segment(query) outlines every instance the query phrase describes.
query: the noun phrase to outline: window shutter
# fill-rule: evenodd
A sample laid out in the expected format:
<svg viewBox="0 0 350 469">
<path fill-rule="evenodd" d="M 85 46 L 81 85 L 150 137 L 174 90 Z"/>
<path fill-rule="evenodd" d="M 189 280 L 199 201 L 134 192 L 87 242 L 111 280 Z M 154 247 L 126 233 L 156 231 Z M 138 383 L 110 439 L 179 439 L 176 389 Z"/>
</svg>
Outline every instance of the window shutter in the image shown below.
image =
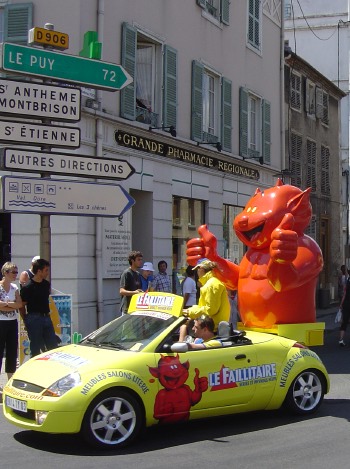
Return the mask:
<svg viewBox="0 0 350 469">
<path fill-rule="evenodd" d="M 244 157 L 248 156 L 248 90 L 242 87 L 240 89 L 240 120 L 239 126 L 240 124 L 239 130 L 239 152 L 240 156 Z"/>
<path fill-rule="evenodd" d="M 203 121 L 203 94 L 202 90 L 203 86 L 203 65 L 196 61 L 192 61 L 192 97 L 191 110 L 192 114 L 191 119 L 191 139 L 195 141 L 202 141 Z"/>
<path fill-rule="evenodd" d="M 229 10 L 230 0 L 221 0 L 221 6 L 220 4 L 221 10 L 221 20 L 223 24 L 229 25 Z"/>
<path fill-rule="evenodd" d="M 323 115 L 323 92 L 321 88 L 317 87 L 316 88 L 316 117 L 322 119 Z"/>
<path fill-rule="evenodd" d="M 202 8 L 204 8 L 205 10 L 206 4 L 206 0 L 196 0 L 198 5 Z"/>
<path fill-rule="evenodd" d="M 248 21 L 248 40 L 254 47 L 259 48 L 260 46 L 259 42 L 260 38 L 260 0 L 249 0 Z"/>
<path fill-rule="evenodd" d="M 135 120 L 136 116 L 136 90 L 135 86 L 136 70 L 136 59 L 137 37 L 137 33 L 136 29 L 127 23 L 123 23 L 122 30 L 122 46 L 121 57 L 122 65 L 131 76 L 133 78 L 133 82 L 125 88 L 121 90 L 120 95 L 121 102 L 120 103 L 120 113 L 121 117 L 131 120 Z"/>
<path fill-rule="evenodd" d="M 177 51 L 169 46 L 165 46 L 164 51 L 164 86 L 163 109 L 163 123 L 164 127 L 173 125 L 176 129 L 177 117 Z"/>
<path fill-rule="evenodd" d="M 223 150 L 230 152 L 232 149 L 231 135 L 232 127 L 232 82 L 223 76 L 222 81 L 222 106 L 221 104 L 222 119 L 221 142 Z"/>
<path fill-rule="evenodd" d="M 312 191 L 316 191 L 316 143 L 310 140 L 307 140 L 307 187 L 311 187 Z"/>
<path fill-rule="evenodd" d="M 266 100 L 262 100 L 262 138 L 263 142 L 262 149 L 262 154 L 265 165 L 270 163 L 271 145 L 271 103 Z"/>
<path fill-rule="evenodd" d="M 291 160 L 290 165 L 291 163 L 290 169 L 292 173 L 291 184 L 298 187 L 301 187 L 302 183 L 302 137 L 299 135 L 292 133 L 291 136 Z"/>
<path fill-rule="evenodd" d="M 329 148 L 322 145 L 321 148 L 321 192 L 323 195 L 330 196 L 331 192 L 330 191 L 330 153 Z"/>
<path fill-rule="evenodd" d="M 328 124 L 329 122 L 328 112 L 329 108 L 329 96 L 327 93 L 323 92 L 322 101 L 323 108 L 322 117 L 322 121 L 324 124 Z"/>
<path fill-rule="evenodd" d="M 24 3 L 22 4 L 14 4 L 6 5 L 4 11 L 4 41 L 15 43 L 23 45 L 27 45 L 28 41 L 28 31 L 32 28 L 33 12 L 33 3 Z"/>
</svg>

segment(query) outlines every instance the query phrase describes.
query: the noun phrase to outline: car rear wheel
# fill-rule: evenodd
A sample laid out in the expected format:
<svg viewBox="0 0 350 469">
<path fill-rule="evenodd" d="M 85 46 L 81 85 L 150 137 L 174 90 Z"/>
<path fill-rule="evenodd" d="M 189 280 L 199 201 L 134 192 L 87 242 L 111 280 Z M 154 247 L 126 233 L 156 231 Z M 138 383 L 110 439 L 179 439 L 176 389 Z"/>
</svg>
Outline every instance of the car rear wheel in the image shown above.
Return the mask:
<svg viewBox="0 0 350 469">
<path fill-rule="evenodd" d="M 302 372 L 295 378 L 288 391 L 285 402 L 287 406 L 293 413 L 302 414 L 307 414 L 315 412 L 322 403 L 325 391 L 325 386 L 323 376 L 319 371 L 310 369 Z"/>
<path fill-rule="evenodd" d="M 84 417 L 82 425 L 82 435 L 88 443 L 101 448 L 113 448 L 125 446 L 131 442 L 137 435 L 143 426 L 143 414 L 139 402 L 130 393 L 120 390 L 108 390 L 95 398 L 90 405 Z"/>
</svg>

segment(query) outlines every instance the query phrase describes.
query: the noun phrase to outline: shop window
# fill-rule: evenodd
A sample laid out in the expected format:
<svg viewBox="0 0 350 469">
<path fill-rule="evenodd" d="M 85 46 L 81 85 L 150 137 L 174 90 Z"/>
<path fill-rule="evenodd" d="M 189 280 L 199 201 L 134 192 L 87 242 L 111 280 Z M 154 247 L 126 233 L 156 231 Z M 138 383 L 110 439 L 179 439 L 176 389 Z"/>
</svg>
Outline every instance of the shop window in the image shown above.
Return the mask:
<svg viewBox="0 0 350 469">
<path fill-rule="evenodd" d="M 131 120 L 135 120 L 153 127 L 167 127 L 173 125 L 176 129 L 177 105 L 177 54 L 176 50 L 150 37 L 141 31 L 125 22 L 122 29 L 122 65 L 133 78 L 133 82 L 121 91 L 121 117 Z"/>
<path fill-rule="evenodd" d="M 199 226 L 205 223 L 205 202 L 197 199 L 190 199 L 174 196 L 173 199 L 173 213 L 172 234 L 173 256 L 173 274 L 177 284 L 179 279 L 181 281 L 187 266 L 186 244 L 188 240 L 194 237 L 197 237 L 196 230 Z"/>
<path fill-rule="evenodd" d="M 244 245 L 238 238 L 233 228 L 233 222 L 235 218 L 243 209 L 243 207 L 236 206 L 224 205 L 223 208 L 223 234 L 224 248 L 223 257 L 237 264 L 240 263 L 245 253 L 246 249 Z"/>
</svg>

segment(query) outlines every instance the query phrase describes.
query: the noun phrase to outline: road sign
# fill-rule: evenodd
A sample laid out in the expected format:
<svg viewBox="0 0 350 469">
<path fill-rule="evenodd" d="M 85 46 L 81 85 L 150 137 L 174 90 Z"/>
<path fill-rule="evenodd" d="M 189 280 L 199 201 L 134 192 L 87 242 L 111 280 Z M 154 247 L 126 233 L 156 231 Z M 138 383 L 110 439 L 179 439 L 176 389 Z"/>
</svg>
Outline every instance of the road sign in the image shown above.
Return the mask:
<svg viewBox="0 0 350 469">
<path fill-rule="evenodd" d="M 38 178 L 30 178 L 10 176 L 3 176 L 1 179 L 1 208 L 6 212 L 12 212 L 46 214 L 79 215 L 89 216 L 118 217 L 131 208 L 135 201 L 128 193 L 125 189 L 118 185 L 61 180 Z"/>
<path fill-rule="evenodd" d="M 103 178 L 120 180 L 124 180 L 131 176 L 136 170 L 125 160 L 118 160 L 106 158 L 97 158 L 83 155 L 71 154 L 63 154 L 49 153 L 16 148 L 3 148 L 1 156 L 1 168 L 6 170 L 28 172 L 57 174 L 62 175 L 68 175 L 102 179 Z"/>
<path fill-rule="evenodd" d="M 40 77 L 45 77 L 57 80 L 76 83 L 85 86 L 112 91 L 116 91 L 122 89 L 133 81 L 130 75 L 125 71 L 121 65 L 56 52 L 8 43 L 2 43 L 0 47 L 1 68 L 7 71 Z"/>
<path fill-rule="evenodd" d="M 48 46 L 52 47 L 56 49 L 65 50 L 69 48 L 69 35 L 65 33 L 60 32 L 43 28 L 36 27 L 29 30 L 28 35 L 28 43 L 30 44 L 42 46 Z"/>
<path fill-rule="evenodd" d="M 37 119 L 48 118 L 55 120 L 72 121 L 80 121 L 81 97 L 81 93 L 80 89 L 69 87 L 61 87 L 50 85 L 44 85 L 36 83 L 25 82 L 21 82 L 5 79 L 0 79 L 0 110 L 1 114 L 16 115 L 20 117 L 32 117 Z"/>
<path fill-rule="evenodd" d="M 0 142 L 8 142 L 38 146 L 44 145 L 56 147 L 77 148 L 80 146 L 80 129 L 64 126 L 63 127 L 40 124 L 11 121 L 4 121 L 0 120 Z"/>
</svg>

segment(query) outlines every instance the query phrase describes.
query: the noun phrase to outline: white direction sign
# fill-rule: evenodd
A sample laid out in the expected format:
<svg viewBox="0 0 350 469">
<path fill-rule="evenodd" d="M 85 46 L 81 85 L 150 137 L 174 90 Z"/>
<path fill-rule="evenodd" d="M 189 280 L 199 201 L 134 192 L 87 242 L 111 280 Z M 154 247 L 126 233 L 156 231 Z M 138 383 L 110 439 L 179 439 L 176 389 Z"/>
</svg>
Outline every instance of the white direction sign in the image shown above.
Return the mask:
<svg viewBox="0 0 350 469">
<path fill-rule="evenodd" d="M 12 121 L 6 121 L 0 120 L 0 142 L 8 142 L 38 146 L 46 145 L 55 147 L 78 148 L 80 145 L 80 129 L 66 126 L 53 126 L 49 125 Z"/>
<path fill-rule="evenodd" d="M 81 93 L 80 89 L 69 87 L 63 87 L 25 82 L 20 82 L 12 80 L 0 79 L 0 110 L 1 114 L 15 115 L 21 117 L 32 117 L 37 119 L 48 118 L 55 120 L 70 121 L 80 121 L 81 97 Z"/>
<path fill-rule="evenodd" d="M 106 158 L 98 158 L 82 155 L 49 153 L 16 148 L 4 148 L 1 152 L 0 167 L 6 170 L 28 172 L 71 175 L 99 179 L 103 178 L 121 180 L 127 179 L 136 171 L 126 160 L 118 160 Z"/>
<path fill-rule="evenodd" d="M 76 215 L 110 217 L 119 217 L 134 205 L 135 201 L 128 193 L 125 189 L 118 185 L 60 180 L 37 178 L 29 178 L 9 176 L 3 176 L 1 179 L 1 207 L 4 212 L 12 212 L 46 214 Z"/>
</svg>

